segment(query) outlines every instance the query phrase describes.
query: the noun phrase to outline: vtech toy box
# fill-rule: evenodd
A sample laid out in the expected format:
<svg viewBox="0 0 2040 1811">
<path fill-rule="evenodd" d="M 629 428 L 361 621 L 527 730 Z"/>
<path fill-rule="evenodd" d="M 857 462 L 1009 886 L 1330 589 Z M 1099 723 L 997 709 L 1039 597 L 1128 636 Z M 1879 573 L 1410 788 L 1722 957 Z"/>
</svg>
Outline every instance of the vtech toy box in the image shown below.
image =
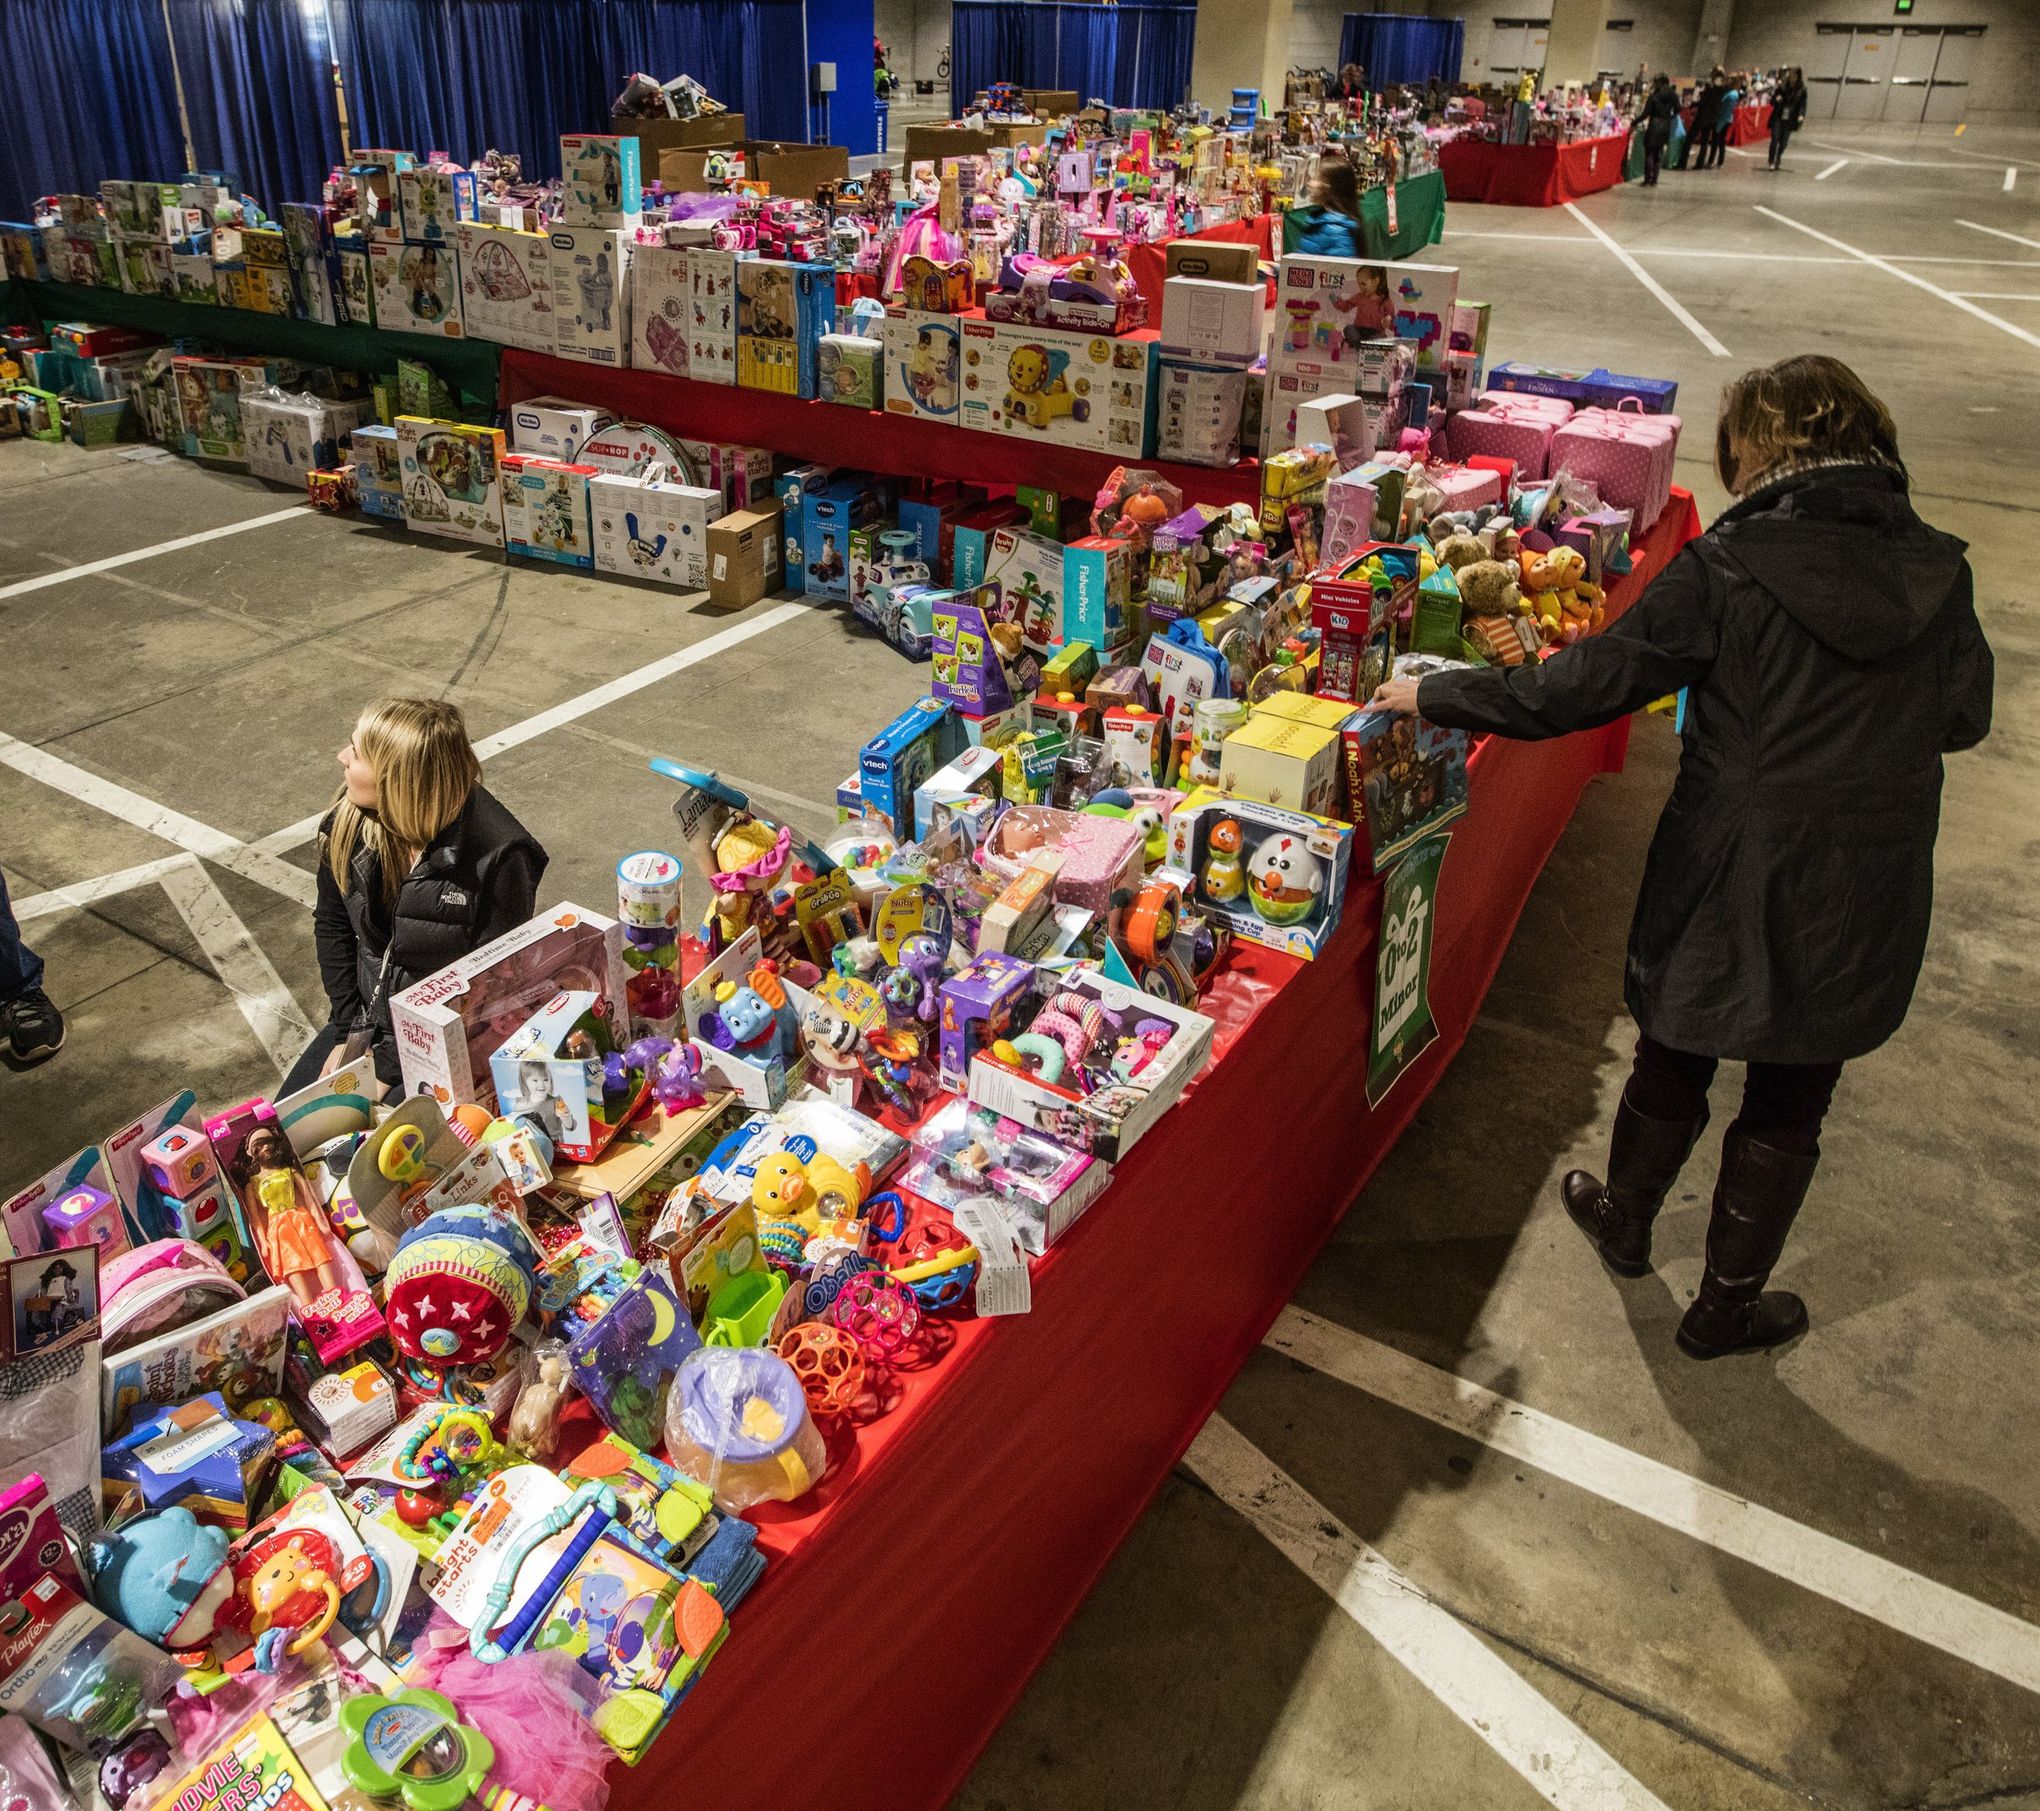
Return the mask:
<svg viewBox="0 0 2040 1811">
<path fill-rule="evenodd" d="M 834 266 L 753 258 L 741 260 L 737 268 L 738 313 L 737 382 L 745 387 L 813 399 L 817 393 L 819 343 L 823 334 L 833 331 L 835 318 Z"/>
</svg>

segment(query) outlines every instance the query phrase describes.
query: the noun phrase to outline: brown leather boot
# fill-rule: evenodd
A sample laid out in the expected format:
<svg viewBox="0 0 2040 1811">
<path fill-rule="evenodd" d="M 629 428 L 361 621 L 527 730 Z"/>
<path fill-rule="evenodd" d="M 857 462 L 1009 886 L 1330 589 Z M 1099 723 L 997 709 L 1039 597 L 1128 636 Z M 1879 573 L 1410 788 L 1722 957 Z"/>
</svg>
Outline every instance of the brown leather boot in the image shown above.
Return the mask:
<svg viewBox="0 0 2040 1811">
<path fill-rule="evenodd" d="M 1593 1243 L 1607 1267 L 1622 1277 L 1639 1277 L 1650 1271 L 1651 1225 L 1708 1120 L 1705 1109 L 1696 1119 L 1676 1121 L 1655 1119 L 1636 1111 L 1625 1094 L 1618 1106 L 1612 1131 L 1607 1182 L 1584 1171 L 1569 1172 L 1561 1181 L 1561 1194 L 1568 1214 Z"/>
<path fill-rule="evenodd" d="M 1793 1293 L 1763 1291 L 1818 1167 L 1819 1153 L 1768 1146 L 1732 1125 L 1724 1139 L 1722 1162 L 1706 1241 L 1706 1266 L 1701 1288 L 1677 1331 L 1677 1343 L 1690 1357 L 1709 1359 L 1740 1351 L 1775 1348 L 1797 1337 L 1809 1324 L 1804 1302 Z"/>
</svg>

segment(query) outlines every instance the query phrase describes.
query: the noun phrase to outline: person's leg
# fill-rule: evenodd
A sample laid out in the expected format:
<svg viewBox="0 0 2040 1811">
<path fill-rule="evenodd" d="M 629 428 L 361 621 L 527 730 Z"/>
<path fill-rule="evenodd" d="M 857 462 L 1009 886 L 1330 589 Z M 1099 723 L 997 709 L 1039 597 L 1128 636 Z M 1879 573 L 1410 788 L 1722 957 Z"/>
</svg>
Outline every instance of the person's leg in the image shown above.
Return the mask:
<svg viewBox="0 0 2040 1811">
<path fill-rule="evenodd" d="M 40 957 L 24 943 L 8 897 L 4 874 L 0 874 L 0 1028 L 4 1028 L 9 1051 L 16 1063 L 25 1065 L 46 1060 L 61 1048 L 65 1035 L 64 1020 L 42 989 L 44 965 Z"/>
<path fill-rule="evenodd" d="M 1819 1133 L 1843 1065 L 1788 1065 L 1750 1064 L 1741 1110 L 1724 1138 L 1722 1161 L 1707 1234 L 1705 1271 L 1700 1291 L 1680 1324 L 1678 1343 L 1691 1356 L 1706 1358 L 1781 1345 L 1806 1329 L 1808 1313 L 1802 1300 L 1789 1292 L 1764 1290 L 1819 1164 Z"/>
<path fill-rule="evenodd" d="M 1568 1214 L 1594 1244 L 1606 1265 L 1620 1276 L 1640 1276 L 1648 1272 L 1653 1221 L 1708 1120 L 1708 1091 L 1716 1066 L 1715 1058 L 1676 1051 L 1640 1034 L 1632 1070 L 1615 1114 L 1606 1182 L 1585 1171 L 1571 1171 L 1562 1179 L 1561 1194 Z"/>
<path fill-rule="evenodd" d="M 279 1098 L 309 1085 L 320 1077 L 327 1056 L 342 1043 L 345 1034 L 336 1027 L 326 1026 L 319 1031 L 294 1063 L 279 1088 Z"/>
<path fill-rule="evenodd" d="M 1663 150 L 1652 139 L 1646 138 L 1644 149 L 1644 186 L 1653 188 L 1657 185 Z"/>
</svg>

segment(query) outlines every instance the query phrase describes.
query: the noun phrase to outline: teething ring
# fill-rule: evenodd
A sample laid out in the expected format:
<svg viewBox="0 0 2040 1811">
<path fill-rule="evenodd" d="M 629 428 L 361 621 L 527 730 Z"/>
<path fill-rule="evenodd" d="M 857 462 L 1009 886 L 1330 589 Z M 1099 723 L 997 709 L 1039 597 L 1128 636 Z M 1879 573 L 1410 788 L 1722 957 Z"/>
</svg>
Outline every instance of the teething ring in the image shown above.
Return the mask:
<svg viewBox="0 0 2040 1811">
<path fill-rule="evenodd" d="M 1066 1071 L 1067 1059 L 1063 1045 L 1043 1033 L 1029 1031 L 1009 1040 L 1015 1059 L 1023 1069 L 1038 1075 L 1041 1080 L 1050 1085 L 1058 1084 Z"/>
</svg>

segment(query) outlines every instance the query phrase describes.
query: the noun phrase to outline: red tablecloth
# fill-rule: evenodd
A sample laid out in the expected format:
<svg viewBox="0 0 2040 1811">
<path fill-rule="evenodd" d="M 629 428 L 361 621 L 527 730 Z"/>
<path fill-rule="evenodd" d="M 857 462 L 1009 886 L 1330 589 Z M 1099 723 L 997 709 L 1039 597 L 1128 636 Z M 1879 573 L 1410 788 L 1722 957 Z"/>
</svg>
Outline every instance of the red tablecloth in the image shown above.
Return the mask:
<svg viewBox="0 0 2040 1811">
<path fill-rule="evenodd" d="M 1448 201 L 1551 207 L 1619 184 L 1627 151 L 1628 132 L 1562 145 L 1503 145 L 1463 135 L 1442 145 L 1438 161 L 1446 179 Z"/>
<path fill-rule="evenodd" d="M 700 382 L 634 369 L 620 370 L 505 348 L 499 373 L 499 402 L 503 407 L 539 395 L 561 395 L 688 438 L 765 447 L 776 453 L 895 476 L 956 479 L 987 487 L 1040 486 L 1068 494 L 1094 495 L 1115 467 L 1130 462 L 1159 472 L 1181 488 L 1187 502 L 1259 502 L 1259 462 L 1218 469 L 1121 458 L 836 404 Z"/>
<path fill-rule="evenodd" d="M 1738 105 L 1725 140 L 1730 147 L 1768 140 L 1772 108 L 1769 103 L 1753 104 Z"/>
<path fill-rule="evenodd" d="M 1319 1246 L 1432 1088 L 1472 1023 L 1536 878 L 1588 779 L 1622 764 L 1628 722 L 1541 745 L 1485 741 L 1470 761 L 1471 809 L 1455 828 L 1438 887 L 1430 999 L 1442 1036 L 1373 1111 L 1363 1093 L 1379 906 L 1372 878 L 1354 882 L 1340 931 L 1313 964 L 1241 948 L 1208 1006 L 1220 1022 L 1217 1059 L 1189 1094 L 1126 1158 L 1111 1188 L 1036 1268 L 1031 1315 L 943 1326 L 940 1362 L 900 1378 L 900 1396 L 799 1509 L 754 1511 L 772 1564 L 734 1620 L 728 1644 L 641 1767 L 616 1776 L 611 1811 L 656 1811 L 710 1797 L 724 1811 L 828 1805 L 831 1811 L 931 1811 L 950 1796 L 1106 1563 L 1300 1281 Z M 1609 590 L 1618 612 L 1700 527 L 1691 494 L 1675 489 L 1671 507 L 1638 545 L 1638 573 Z M 1241 1141 L 1243 1128 L 1282 1126 L 1274 1151 Z"/>
</svg>

